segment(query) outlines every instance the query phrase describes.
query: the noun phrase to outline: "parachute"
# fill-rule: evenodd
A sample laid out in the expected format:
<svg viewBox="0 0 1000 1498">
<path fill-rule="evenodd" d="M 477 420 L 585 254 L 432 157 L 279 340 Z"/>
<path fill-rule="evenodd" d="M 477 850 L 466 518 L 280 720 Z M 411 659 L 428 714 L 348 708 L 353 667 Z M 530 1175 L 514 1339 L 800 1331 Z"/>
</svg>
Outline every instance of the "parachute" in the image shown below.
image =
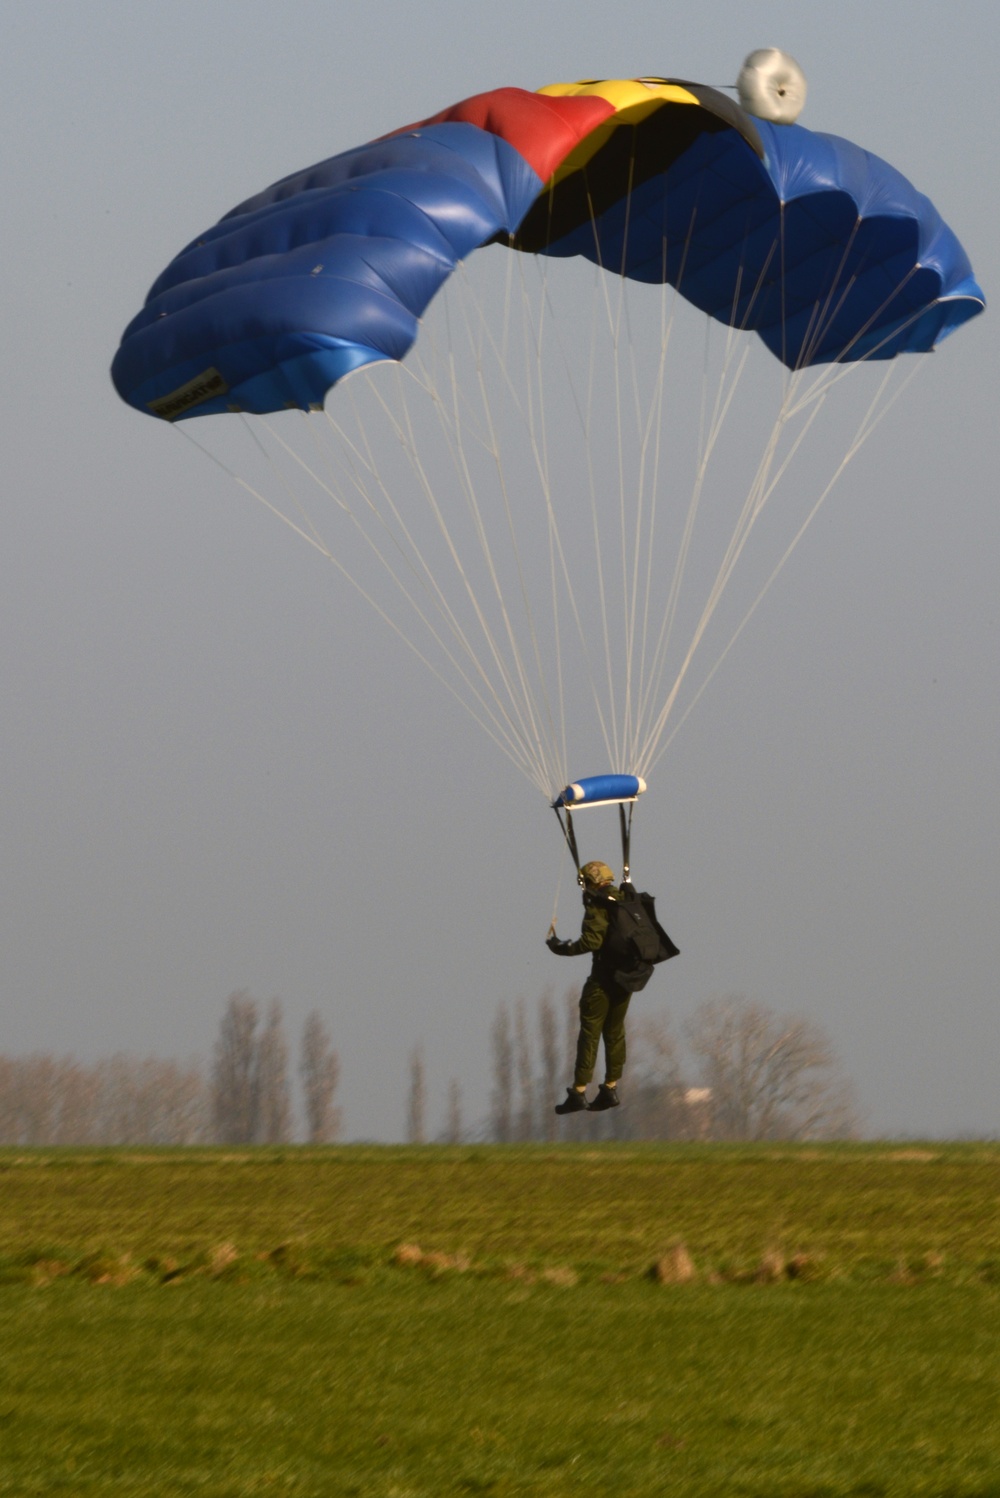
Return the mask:
<svg viewBox="0 0 1000 1498">
<path fill-rule="evenodd" d="M 558 809 L 611 800 L 630 802 L 739 635 L 839 475 L 887 409 L 888 380 L 900 355 L 930 352 L 986 305 L 963 248 L 928 199 L 887 163 L 846 140 L 789 123 L 806 95 L 798 65 L 767 51 L 750 55 L 740 81 L 741 98 L 770 100 L 772 119 L 755 116 L 716 88 L 661 76 L 492 90 L 289 176 L 234 208 L 170 261 L 125 332 L 111 370 L 116 389 L 128 404 L 188 432 L 199 445 L 212 417 L 238 425 L 269 483 L 241 472 L 227 445 L 213 458 L 337 567 Z M 768 561 L 753 555 L 753 583 L 715 643 L 714 662 L 695 691 L 689 676 L 734 570 L 834 385 L 867 367 L 860 414 L 829 473 L 783 521 Z M 604 757 L 617 784 L 589 793 L 591 777 L 565 785 L 585 754 Z M 736 420 L 733 452 L 712 489 L 725 423 Z M 715 553 L 700 560 L 695 521 L 707 510 Z M 731 417 L 740 381 L 751 386 L 749 419 Z M 298 484 L 330 503 L 321 520 Z M 757 414 L 765 386 L 775 405 L 767 421 Z M 401 614 L 377 590 L 375 576 L 388 583 Z"/>
<path fill-rule="evenodd" d="M 716 89 L 652 78 L 549 86 L 534 94 L 511 87 L 472 97 L 430 119 L 293 175 L 238 206 L 176 257 L 153 285 L 142 311 L 127 328 L 111 372 L 116 389 L 134 407 L 169 419 L 239 410 L 262 413 L 321 405 L 331 385 L 366 362 L 404 357 L 417 336 L 418 318 L 460 260 L 492 240 L 555 257 L 580 255 L 632 280 L 674 284 L 693 305 L 735 327 L 754 330 L 789 368 L 928 350 L 984 307 L 964 250 L 927 199 L 885 162 L 842 139 L 754 119 Z"/>
</svg>

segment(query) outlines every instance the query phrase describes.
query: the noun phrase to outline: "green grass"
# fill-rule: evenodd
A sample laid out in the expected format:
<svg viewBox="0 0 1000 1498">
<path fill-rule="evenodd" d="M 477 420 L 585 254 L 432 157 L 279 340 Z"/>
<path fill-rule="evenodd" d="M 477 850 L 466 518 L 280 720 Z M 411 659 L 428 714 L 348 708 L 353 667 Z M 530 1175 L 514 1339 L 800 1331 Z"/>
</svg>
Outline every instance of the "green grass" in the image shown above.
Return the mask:
<svg viewBox="0 0 1000 1498">
<path fill-rule="evenodd" d="M 993 1292 L 959 1287 L 928 1289 L 840 1286 L 664 1290 L 644 1285 L 522 1288 L 462 1276 L 434 1284 L 401 1276 L 376 1286 L 188 1284 L 106 1290 L 65 1283 L 43 1294 L 7 1289 L 1 1313 L 9 1340 L 0 1395 L 0 1490 L 5 1494 L 357 1494 L 369 1498 L 480 1493 L 566 1495 L 585 1490 L 621 1494 L 758 1495 L 762 1498 L 1000 1494 L 999 1299 Z"/>
<path fill-rule="evenodd" d="M 481 1493 L 556 1498 L 586 1491 L 687 1498 L 1000 1498 L 1000 1148 L 973 1146 L 515 1148 L 0 1152 L 0 1495 L 357 1495 L 361 1498 L 432 1498 Z M 674 1239 L 685 1241 L 698 1272 L 688 1284 L 655 1284 L 647 1268 Z M 399 1263 L 400 1243 L 420 1243 L 424 1257 Z M 792 1279 L 782 1266 L 809 1261 Z"/>
<path fill-rule="evenodd" d="M 1000 1279 L 1000 1145 L 956 1146 L 655 1146 L 423 1148 L 346 1147 L 316 1150 L 0 1151 L 0 1275 L 32 1253 L 76 1263 L 86 1256 L 107 1255 L 190 1263 L 222 1244 L 233 1244 L 245 1260 L 284 1247 L 293 1262 L 338 1263 L 346 1253 L 381 1261 L 401 1241 L 416 1241 L 426 1250 L 465 1254 L 482 1267 L 514 1262 L 570 1264 L 583 1273 L 641 1274 L 671 1241 L 683 1239 L 701 1271 L 749 1274 L 769 1247 L 810 1258 L 815 1274 L 867 1278 L 907 1271 L 952 1279 Z"/>
</svg>

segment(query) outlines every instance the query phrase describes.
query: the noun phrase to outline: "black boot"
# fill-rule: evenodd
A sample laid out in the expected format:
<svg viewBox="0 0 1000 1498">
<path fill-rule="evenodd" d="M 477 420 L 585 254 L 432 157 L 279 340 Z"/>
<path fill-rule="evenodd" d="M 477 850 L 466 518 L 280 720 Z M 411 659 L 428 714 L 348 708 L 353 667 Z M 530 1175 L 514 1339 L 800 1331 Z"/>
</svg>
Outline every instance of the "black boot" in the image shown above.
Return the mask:
<svg viewBox="0 0 1000 1498">
<path fill-rule="evenodd" d="M 620 1102 L 617 1092 L 617 1087 L 602 1083 L 595 1098 L 588 1106 L 588 1111 L 600 1112 L 619 1106 Z"/>
<path fill-rule="evenodd" d="M 588 1105 L 585 1092 L 578 1091 L 575 1087 L 569 1087 L 567 1091 L 567 1098 L 561 1103 L 556 1105 L 554 1111 L 558 1114 L 568 1114 L 588 1110 Z"/>
</svg>

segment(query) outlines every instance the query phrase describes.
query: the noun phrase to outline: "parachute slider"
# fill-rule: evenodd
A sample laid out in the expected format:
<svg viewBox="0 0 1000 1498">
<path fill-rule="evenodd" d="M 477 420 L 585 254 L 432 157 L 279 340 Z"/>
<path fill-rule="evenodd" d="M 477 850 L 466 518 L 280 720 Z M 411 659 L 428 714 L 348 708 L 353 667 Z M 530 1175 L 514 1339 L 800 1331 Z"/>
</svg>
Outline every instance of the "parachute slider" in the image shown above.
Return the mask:
<svg viewBox="0 0 1000 1498">
<path fill-rule="evenodd" d="M 576 810 L 588 806 L 618 804 L 635 801 L 646 789 L 646 783 L 641 777 L 621 774 L 608 774 L 582 778 L 577 782 L 568 784 L 552 804 L 554 809 L 562 808 Z"/>
</svg>

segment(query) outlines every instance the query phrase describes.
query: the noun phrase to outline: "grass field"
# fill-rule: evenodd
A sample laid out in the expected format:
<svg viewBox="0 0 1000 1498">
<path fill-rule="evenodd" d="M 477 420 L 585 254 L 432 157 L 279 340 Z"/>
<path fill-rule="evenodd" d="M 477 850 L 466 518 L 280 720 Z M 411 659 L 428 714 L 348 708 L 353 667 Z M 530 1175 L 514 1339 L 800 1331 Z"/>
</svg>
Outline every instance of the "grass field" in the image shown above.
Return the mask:
<svg viewBox="0 0 1000 1498">
<path fill-rule="evenodd" d="M 355 1494 L 380 1498 L 581 1493 L 901 1498 L 1000 1498 L 1000 1147 L 870 1146 L 658 1146 L 0 1152 L 0 1494 Z"/>
</svg>

